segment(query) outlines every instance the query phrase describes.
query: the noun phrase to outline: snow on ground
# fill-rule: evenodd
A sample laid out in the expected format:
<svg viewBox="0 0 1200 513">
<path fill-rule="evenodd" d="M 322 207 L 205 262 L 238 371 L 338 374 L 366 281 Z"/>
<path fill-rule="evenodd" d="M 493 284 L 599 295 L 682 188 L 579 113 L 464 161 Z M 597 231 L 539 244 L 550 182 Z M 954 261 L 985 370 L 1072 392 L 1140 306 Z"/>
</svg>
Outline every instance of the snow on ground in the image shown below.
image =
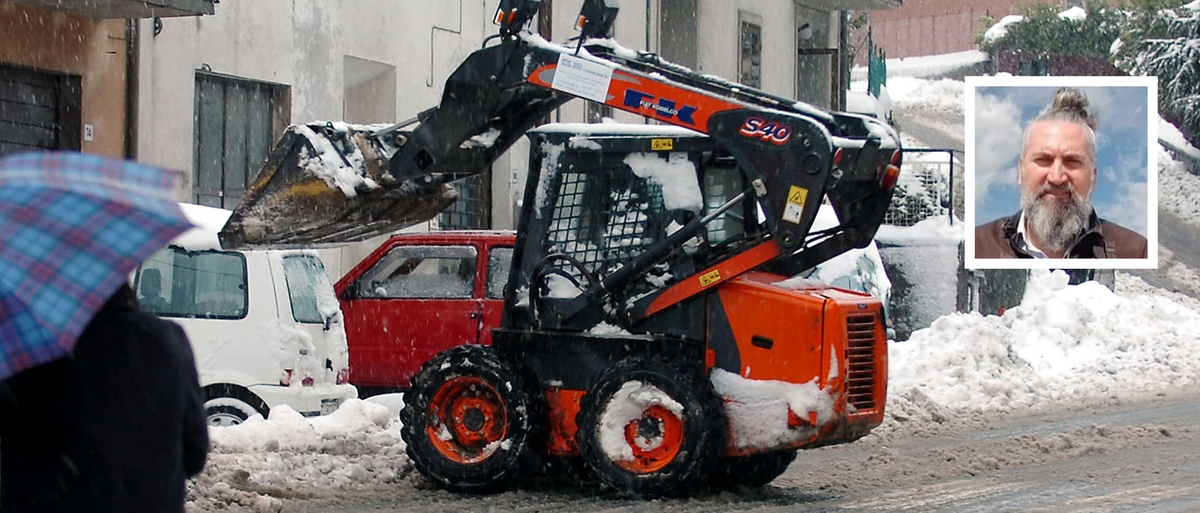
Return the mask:
<svg viewBox="0 0 1200 513">
<path fill-rule="evenodd" d="M 889 77 L 887 85 L 889 94 L 894 105 L 900 107 L 912 109 L 920 108 L 950 113 L 961 113 L 964 103 L 964 82 L 950 79 L 940 79 L 934 80 L 902 76 L 900 77 Z"/>
<path fill-rule="evenodd" d="M 1032 280 L 1022 304 L 1006 311 L 1003 316 L 982 316 L 976 313 L 943 316 L 926 329 L 915 332 L 908 342 L 892 344 L 889 359 L 889 404 L 892 416 L 931 419 L 973 412 L 1005 412 L 1094 398 L 1125 397 L 1195 384 L 1200 378 L 1200 342 L 1194 330 L 1200 323 L 1200 314 L 1192 307 L 1127 282 L 1137 278 L 1122 279 L 1119 295 L 1094 282 L 1068 287 L 1066 274 L 1042 272 Z"/>
<path fill-rule="evenodd" d="M 1158 186 L 1159 206 L 1173 212 L 1190 223 L 1200 225 L 1200 203 L 1196 203 L 1196 198 L 1200 198 L 1200 177 L 1188 172 L 1184 162 L 1175 158 L 1160 145 L 1158 160 Z M 1185 151 L 1195 151 L 1198 155 L 1196 160 L 1200 161 L 1200 151 L 1186 144 L 1181 137 L 1177 147 Z M 1165 131 L 1160 129 L 1160 138 Z"/>
<path fill-rule="evenodd" d="M 987 61 L 987 54 L 978 50 L 968 50 L 966 51 L 936 55 L 889 59 L 886 60 L 889 86 L 891 81 L 897 77 L 926 77 L 937 76 L 951 71 Z M 851 70 L 851 81 L 867 81 L 867 67 L 856 67 Z"/>
<path fill-rule="evenodd" d="M 938 319 L 929 328 L 917 331 L 908 341 L 890 344 L 888 419 L 878 431 L 881 435 L 914 434 L 940 423 L 962 421 L 978 414 L 993 415 L 1069 402 L 1132 397 L 1141 393 L 1165 392 L 1200 382 L 1200 342 L 1194 328 L 1200 324 L 1200 301 L 1147 286 L 1141 279 L 1118 273 L 1117 294 L 1095 283 L 1069 287 L 1064 273 L 1044 273 L 1033 279 L 1024 302 L 1001 315 L 953 314 Z M 268 420 L 256 417 L 239 426 L 212 428 L 213 448 L 206 471 L 189 482 L 189 510 L 238 509 L 248 511 L 279 511 L 280 498 L 317 496 L 353 489 L 386 489 L 412 477 L 412 467 L 399 436 L 398 403 L 394 396 L 349 401 L 331 416 L 307 419 L 286 408 L 276 408 Z"/>
</svg>

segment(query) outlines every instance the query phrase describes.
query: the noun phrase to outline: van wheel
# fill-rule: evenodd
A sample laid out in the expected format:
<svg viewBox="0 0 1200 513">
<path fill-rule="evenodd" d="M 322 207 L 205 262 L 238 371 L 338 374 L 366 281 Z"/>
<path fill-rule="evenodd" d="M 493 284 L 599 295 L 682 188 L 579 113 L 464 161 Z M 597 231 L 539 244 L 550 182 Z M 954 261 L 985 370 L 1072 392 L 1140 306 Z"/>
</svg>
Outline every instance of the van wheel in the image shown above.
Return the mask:
<svg viewBox="0 0 1200 513">
<path fill-rule="evenodd" d="M 259 414 L 252 406 L 238 399 L 225 397 L 210 400 L 205 403 L 207 425 L 219 427 L 239 425 L 254 415 Z"/>
<path fill-rule="evenodd" d="M 617 491 L 647 498 L 682 494 L 708 483 L 722 455 L 727 429 L 722 405 L 709 380 L 700 372 L 689 370 L 663 359 L 633 357 L 621 361 L 606 371 L 581 400 L 581 410 L 577 418 L 579 446 L 585 463 L 601 482 Z"/>
<path fill-rule="evenodd" d="M 269 407 L 257 396 L 243 387 L 227 384 L 208 385 L 204 389 L 206 400 L 204 404 L 206 412 L 206 421 L 209 426 L 227 426 L 238 425 L 257 414 L 267 418 Z"/>
<path fill-rule="evenodd" d="M 468 493 L 488 493 L 503 489 L 527 473 L 536 457 L 533 446 L 539 433 L 539 395 L 530 388 L 534 382 L 499 357 L 492 349 L 474 345 L 464 345 L 449 350 L 428 361 L 413 379 L 400 415 L 403 422 L 401 434 L 410 458 L 419 472 L 439 487 L 452 491 Z"/>
</svg>

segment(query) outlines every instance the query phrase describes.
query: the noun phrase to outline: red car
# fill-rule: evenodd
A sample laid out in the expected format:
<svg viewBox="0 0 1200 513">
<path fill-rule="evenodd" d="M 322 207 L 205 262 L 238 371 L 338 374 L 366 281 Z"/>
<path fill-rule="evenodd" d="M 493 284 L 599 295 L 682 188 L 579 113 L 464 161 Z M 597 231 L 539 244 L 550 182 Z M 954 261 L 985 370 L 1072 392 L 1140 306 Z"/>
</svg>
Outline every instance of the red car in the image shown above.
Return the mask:
<svg viewBox="0 0 1200 513">
<path fill-rule="evenodd" d="M 390 238 L 343 277 L 335 286 L 344 317 L 350 356 L 350 382 L 359 388 L 360 397 L 406 389 L 422 364 L 449 348 L 465 344 L 491 345 L 491 330 L 500 325 L 503 306 L 503 289 L 508 279 L 515 238 L 513 231 L 445 231 L 396 235 Z"/>
</svg>

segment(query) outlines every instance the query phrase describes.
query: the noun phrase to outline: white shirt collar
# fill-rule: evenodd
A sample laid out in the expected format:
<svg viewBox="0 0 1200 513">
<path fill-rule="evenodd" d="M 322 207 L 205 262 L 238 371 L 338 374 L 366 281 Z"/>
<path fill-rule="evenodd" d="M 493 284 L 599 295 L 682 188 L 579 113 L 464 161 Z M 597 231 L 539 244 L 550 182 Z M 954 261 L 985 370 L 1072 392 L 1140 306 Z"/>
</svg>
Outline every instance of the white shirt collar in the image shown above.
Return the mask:
<svg viewBox="0 0 1200 513">
<path fill-rule="evenodd" d="M 1018 242 L 1020 247 L 1033 258 L 1038 258 L 1045 259 L 1050 258 L 1045 253 L 1033 244 L 1026 230 L 1026 216 L 1024 210 L 1022 210 L 1018 224 L 1018 228 L 1017 233 L 1019 236 Z"/>
</svg>

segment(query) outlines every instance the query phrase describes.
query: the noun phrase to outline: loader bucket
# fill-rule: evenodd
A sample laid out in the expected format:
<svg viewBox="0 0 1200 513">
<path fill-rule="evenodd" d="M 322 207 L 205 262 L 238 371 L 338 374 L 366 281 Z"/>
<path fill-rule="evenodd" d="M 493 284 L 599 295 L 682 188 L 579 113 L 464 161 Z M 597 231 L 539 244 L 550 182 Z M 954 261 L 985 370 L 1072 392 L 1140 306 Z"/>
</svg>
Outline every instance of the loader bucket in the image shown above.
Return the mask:
<svg viewBox="0 0 1200 513">
<path fill-rule="evenodd" d="M 353 242 L 392 232 L 432 218 L 455 201 L 457 194 L 452 185 L 442 183 L 424 184 L 394 179 L 388 172 L 387 158 L 395 151 L 397 137 L 403 138 L 404 134 L 342 123 L 326 123 L 289 126 L 218 236 L 226 249 L 249 247 L 302 247 Z"/>
</svg>

